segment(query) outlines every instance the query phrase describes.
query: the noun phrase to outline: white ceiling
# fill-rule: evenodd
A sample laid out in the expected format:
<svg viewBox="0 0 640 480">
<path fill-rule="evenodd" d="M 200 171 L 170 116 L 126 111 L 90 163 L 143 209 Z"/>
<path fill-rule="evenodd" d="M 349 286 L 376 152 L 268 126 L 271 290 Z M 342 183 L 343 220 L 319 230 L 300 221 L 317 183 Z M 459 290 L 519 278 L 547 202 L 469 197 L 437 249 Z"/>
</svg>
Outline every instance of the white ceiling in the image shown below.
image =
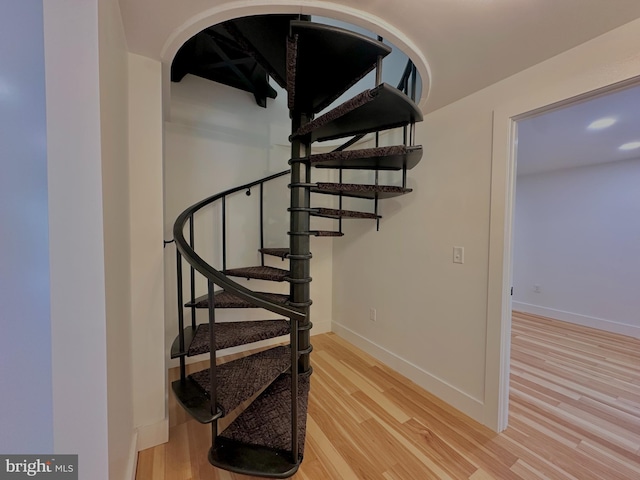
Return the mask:
<svg viewBox="0 0 640 480">
<path fill-rule="evenodd" d="M 640 149 L 624 151 L 618 149 L 623 144 L 636 141 L 640 142 L 640 85 L 579 103 L 535 117 L 518 121 L 517 174 L 522 175 L 630 159 L 640 158 Z M 594 121 L 603 118 L 611 118 L 617 120 L 612 126 L 599 130 L 591 130 L 587 127 Z"/>
<path fill-rule="evenodd" d="M 164 48 L 173 37 L 195 19 L 203 19 L 235 7 L 250 5 L 262 13 L 301 12 L 319 14 L 318 9 L 334 9 L 337 18 L 365 26 L 381 18 L 387 29 L 401 32 L 419 51 L 427 61 L 431 72 L 431 86 L 428 100 L 420 103 L 426 111 L 432 111 L 630 21 L 640 17 L 640 0 L 334 0 L 330 3 L 311 0 L 242 1 L 232 0 L 119 0 L 130 51 L 159 60 Z M 341 15 L 341 7 L 350 12 L 348 16 Z"/>
</svg>

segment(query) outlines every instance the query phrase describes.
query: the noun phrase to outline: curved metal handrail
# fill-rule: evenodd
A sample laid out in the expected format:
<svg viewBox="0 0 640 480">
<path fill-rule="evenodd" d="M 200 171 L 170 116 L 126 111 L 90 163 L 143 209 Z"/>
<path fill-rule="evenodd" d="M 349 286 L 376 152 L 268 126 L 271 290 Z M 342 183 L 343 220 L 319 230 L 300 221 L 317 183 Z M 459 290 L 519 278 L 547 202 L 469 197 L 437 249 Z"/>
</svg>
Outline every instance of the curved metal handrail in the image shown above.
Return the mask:
<svg viewBox="0 0 640 480">
<path fill-rule="evenodd" d="M 294 319 L 300 320 L 305 318 L 305 314 L 297 309 L 273 302 L 261 295 L 233 281 L 220 271 L 214 268 L 197 254 L 185 239 L 183 231 L 186 223 L 196 212 L 208 205 L 229 195 L 243 190 L 247 190 L 254 186 L 262 184 L 290 173 L 289 169 L 252 182 L 227 190 L 204 199 L 190 206 L 179 215 L 174 223 L 173 234 L 177 249 L 186 261 L 196 270 L 210 281 L 225 290 L 230 292 L 260 308 Z"/>
</svg>

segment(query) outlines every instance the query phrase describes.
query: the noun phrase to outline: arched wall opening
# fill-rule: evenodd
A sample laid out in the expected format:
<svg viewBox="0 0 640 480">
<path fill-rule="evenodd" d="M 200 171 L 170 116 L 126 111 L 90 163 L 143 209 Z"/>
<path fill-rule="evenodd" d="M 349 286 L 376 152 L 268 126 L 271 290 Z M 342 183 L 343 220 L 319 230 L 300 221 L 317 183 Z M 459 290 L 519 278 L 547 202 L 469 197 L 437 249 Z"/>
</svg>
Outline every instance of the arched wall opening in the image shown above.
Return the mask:
<svg viewBox="0 0 640 480">
<path fill-rule="evenodd" d="M 169 113 L 166 107 L 170 98 L 170 78 L 171 64 L 181 46 L 194 35 L 208 27 L 239 17 L 256 15 L 277 14 L 293 14 L 321 16 L 352 24 L 369 30 L 387 39 L 406 54 L 412 61 L 416 67 L 422 81 L 422 95 L 418 104 L 422 109 L 426 104 L 430 90 L 431 78 L 431 72 L 425 56 L 421 50 L 401 31 L 381 18 L 363 11 L 326 2 L 311 2 L 302 6 L 297 2 L 282 1 L 260 5 L 247 5 L 243 2 L 236 2 L 211 8 L 193 17 L 172 33 L 164 44 L 161 53 L 163 88 L 163 101 L 165 118 Z"/>
</svg>

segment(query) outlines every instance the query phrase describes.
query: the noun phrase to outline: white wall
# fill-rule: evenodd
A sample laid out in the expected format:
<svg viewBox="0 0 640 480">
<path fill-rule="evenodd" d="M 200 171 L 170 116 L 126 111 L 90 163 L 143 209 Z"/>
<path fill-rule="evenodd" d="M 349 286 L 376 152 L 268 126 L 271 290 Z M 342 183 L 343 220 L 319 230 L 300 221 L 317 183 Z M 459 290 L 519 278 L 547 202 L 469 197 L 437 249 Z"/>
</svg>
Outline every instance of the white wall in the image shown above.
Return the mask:
<svg viewBox="0 0 640 480">
<path fill-rule="evenodd" d="M 118 0 L 101 1 L 98 6 L 99 24 L 100 113 L 101 131 L 103 212 L 104 230 L 104 258 L 106 305 L 108 432 L 109 458 L 109 478 L 113 480 L 131 478 L 135 465 L 135 435 L 133 419 L 133 402 L 131 317 L 130 244 L 129 212 L 128 95 L 127 49 Z"/>
<path fill-rule="evenodd" d="M 211 195 L 267 176 L 288 169 L 290 124 L 285 92 L 280 90 L 276 100 L 268 100 L 268 108 L 264 109 L 256 104 L 252 94 L 187 74 L 181 82 L 171 84 L 170 118 L 165 122 L 164 196 L 165 201 L 164 234 L 166 239 L 172 238 L 174 220 L 188 206 Z M 227 200 L 227 268 L 259 265 L 259 188 L 254 188 L 250 197 L 241 192 Z M 314 257 L 312 261 L 313 279 L 312 288 L 314 333 L 329 330 L 331 320 L 331 240 L 313 238 L 311 247 Z M 289 202 L 288 175 L 265 185 L 265 247 L 288 247 L 289 214 L 286 210 Z M 219 205 L 196 215 L 196 251 L 215 267 L 222 268 L 221 226 L 221 209 Z M 166 345 L 167 353 L 177 334 L 177 311 L 175 246 L 165 248 L 165 293 Z M 273 314 L 258 309 L 217 311 L 217 321 L 276 318 Z M 288 293 L 290 284 L 236 279 L 253 290 Z M 266 264 L 287 269 L 289 264 L 276 258 L 265 257 Z M 184 261 L 184 298 L 189 299 L 188 269 Z M 198 275 L 196 296 L 206 293 L 206 282 Z M 198 323 L 206 321 L 206 312 L 199 311 Z M 190 312 L 185 309 L 185 321 L 190 323 Z M 320 173 L 318 178 L 326 178 L 327 173 Z"/>
<path fill-rule="evenodd" d="M 44 64 L 43 11 L 42 1 L 12 2 L 3 6 L 0 18 L 0 66 L 0 166 L 0 304 L 0 389 L 0 453 L 47 453 L 54 449 L 51 349 L 50 285 L 49 281 L 48 208 Z"/>
<path fill-rule="evenodd" d="M 109 472 L 108 427 L 105 263 L 104 248 L 102 163 L 98 22 L 98 1 L 61 0 L 56 2 L 44 2 L 44 24 L 47 118 L 47 135 L 51 301 L 53 409 L 53 445 L 55 453 L 78 453 L 83 478 L 106 480 Z"/>
<path fill-rule="evenodd" d="M 637 288 L 640 283 L 640 223 L 636 221 L 640 216 L 640 159 L 517 177 L 516 206 L 514 237 L 514 308 L 520 310 L 624 334 L 640 337 L 640 300 L 637 295 Z M 534 292 L 537 284 L 541 293 Z"/>
<path fill-rule="evenodd" d="M 373 233 L 369 227 L 354 225 L 347 229 L 347 236 L 334 242 L 333 284 L 334 300 L 334 330 L 388 363 L 446 401 L 494 429 L 504 428 L 505 360 L 508 356 L 508 318 L 503 317 L 503 301 L 508 294 L 504 280 L 507 270 L 504 254 L 509 245 L 505 229 L 508 217 L 510 117 L 640 74 L 640 21 L 628 24 L 428 115 L 417 129 L 417 140 L 426 148 L 423 160 L 409 175 L 409 186 L 416 190 L 405 197 L 383 202 L 381 232 Z M 452 246 L 465 247 L 465 264 L 452 264 Z M 378 309 L 377 323 L 368 320 L 370 307 Z"/>
<path fill-rule="evenodd" d="M 53 452 L 78 453 L 82 478 L 108 479 L 132 478 L 135 468 L 135 436 L 133 418 L 130 263 L 128 122 L 127 93 L 127 52 L 117 1 L 87 2 L 62 1 L 55 4 L 46 3 L 44 8 L 49 192 L 53 390 Z"/>
<path fill-rule="evenodd" d="M 138 449 L 144 449 L 166 441 L 168 437 L 168 424 L 166 408 L 166 376 L 164 352 L 163 307 L 164 302 L 163 279 L 162 217 L 163 213 L 162 184 L 162 88 L 159 62 L 129 53 L 128 60 L 129 86 L 129 178 L 131 255 L 131 322 L 133 349 L 133 411 L 134 423 L 138 431 Z"/>
<path fill-rule="evenodd" d="M 378 233 L 373 225 L 346 223 L 346 235 L 334 243 L 334 331 L 367 350 L 472 416 L 481 417 L 484 382 L 484 349 L 486 330 L 486 291 L 489 203 L 487 199 L 490 178 L 491 114 L 460 102 L 426 116 L 424 122 L 418 126 L 417 137 L 425 151 L 422 162 L 408 173 L 408 186 L 415 190 L 406 196 L 380 202 L 381 227 Z M 465 265 L 451 264 L 453 245 L 465 246 Z M 369 321 L 369 308 L 377 309 L 377 322 Z"/>
</svg>

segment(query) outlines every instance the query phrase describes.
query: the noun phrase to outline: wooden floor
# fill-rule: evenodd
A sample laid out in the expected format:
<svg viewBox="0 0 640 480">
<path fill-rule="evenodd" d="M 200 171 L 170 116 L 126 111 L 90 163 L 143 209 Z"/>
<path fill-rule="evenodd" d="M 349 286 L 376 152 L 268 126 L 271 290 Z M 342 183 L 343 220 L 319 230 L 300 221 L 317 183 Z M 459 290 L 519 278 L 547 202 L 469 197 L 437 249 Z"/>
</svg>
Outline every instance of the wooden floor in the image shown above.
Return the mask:
<svg viewBox="0 0 640 480">
<path fill-rule="evenodd" d="M 543 318 L 514 312 L 512 332 L 511 393 L 509 429 L 499 435 L 466 417 L 333 334 L 314 336 L 313 369 L 305 458 L 294 480 L 360 479 L 405 480 L 441 479 L 498 480 L 517 479 L 640 480 L 640 341 Z M 137 480 L 247 480 L 252 478 L 215 469 L 207 461 L 211 430 L 186 416 L 170 395 L 170 442 L 139 453 Z"/>
</svg>

